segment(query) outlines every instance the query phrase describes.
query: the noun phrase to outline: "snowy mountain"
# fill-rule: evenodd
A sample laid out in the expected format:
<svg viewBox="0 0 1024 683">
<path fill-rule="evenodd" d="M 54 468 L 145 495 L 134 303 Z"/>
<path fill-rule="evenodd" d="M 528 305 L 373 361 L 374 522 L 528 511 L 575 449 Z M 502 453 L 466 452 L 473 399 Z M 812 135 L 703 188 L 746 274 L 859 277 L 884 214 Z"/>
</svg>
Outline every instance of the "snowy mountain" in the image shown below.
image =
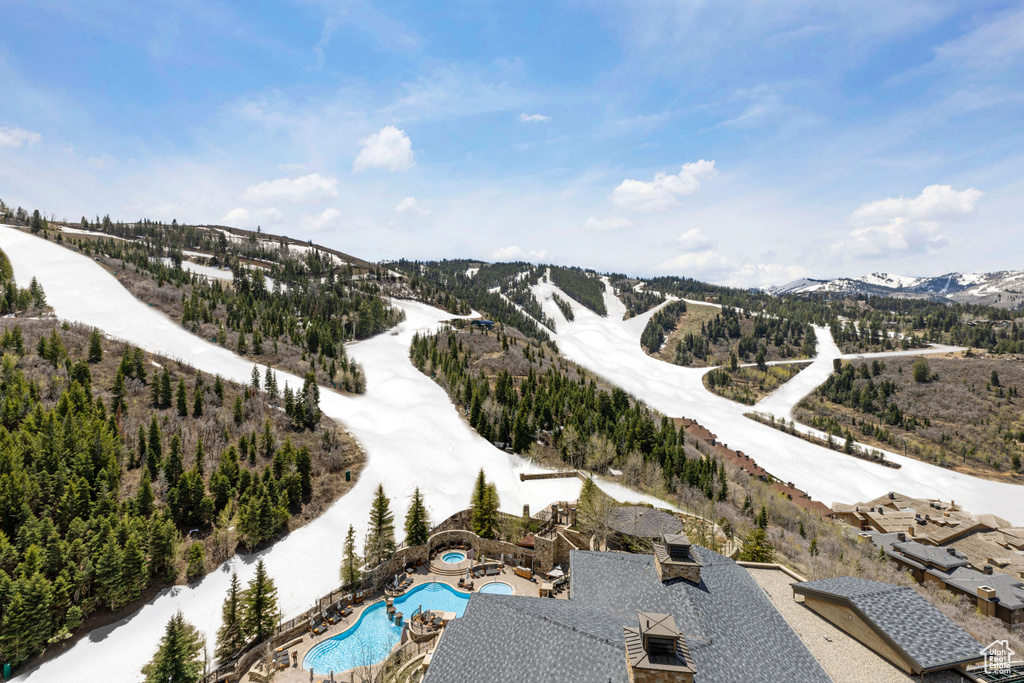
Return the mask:
<svg viewBox="0 0 1024 683">
<path fill-rule="evenodd" d="M 775 295 L 821 293 L 845 295 L 867 295 L 941 299 L 963 303 L 992 305 L 1009 308 L 1019 308 L 1024 302 L 1024 271 L 998 271 L 987 273 L 949 273 L 934 277 L 915 277 L 885 273 L 873 273 L 855 278 L 838 278 L 829 280 L 808 278 L 802 278 L 783 285 L 766 287 L 765 291 Z"/>
</svg>

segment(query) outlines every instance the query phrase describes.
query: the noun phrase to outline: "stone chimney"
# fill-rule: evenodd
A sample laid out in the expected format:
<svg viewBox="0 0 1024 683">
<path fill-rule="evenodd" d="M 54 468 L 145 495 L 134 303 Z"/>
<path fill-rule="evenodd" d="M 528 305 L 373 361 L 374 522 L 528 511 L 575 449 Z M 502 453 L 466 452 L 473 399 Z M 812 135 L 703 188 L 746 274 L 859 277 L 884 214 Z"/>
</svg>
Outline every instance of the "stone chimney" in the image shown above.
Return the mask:
<svg viewBox="0 0 1024 683">
<path fill-rule="evenodd" d="M 897 538 L 898 542 L 906 542 L 907 538 L 907 534 L 903 532 L 898 532 L 897 534 Z"/>
<path fill-rule="evenodd" d="M 700 575 L 701 563 L 692 555 L 690 542 L 686 534 L 663 534 L 661 544 L 654 545 L 655 565 L 660 579 L 664 582 L 669 580 L 681 578 L 696 584 L 700 584 Z"/>
<path fill-rule="evenodd" d="M 907 527 L 907 536 L 910 537 L 914 537 L 915 535 L 915 527 L 911 525 Z"/>
<path fill-rule="evenodd" d="M 983 615 L 990 616 L 995 616 L 997 601 L 995 588 L 987 586 L 979 586 L 977 590 L 977 608 Z"/>
<path fill-rule="evenodd" d="M 638 613 L 638 628 L 624 628 L 627 667 L 631 683 L 693 683 L 696 668 L 684 637 L 678 630 L 671 615 L 651 613 Z"/>
</svg>

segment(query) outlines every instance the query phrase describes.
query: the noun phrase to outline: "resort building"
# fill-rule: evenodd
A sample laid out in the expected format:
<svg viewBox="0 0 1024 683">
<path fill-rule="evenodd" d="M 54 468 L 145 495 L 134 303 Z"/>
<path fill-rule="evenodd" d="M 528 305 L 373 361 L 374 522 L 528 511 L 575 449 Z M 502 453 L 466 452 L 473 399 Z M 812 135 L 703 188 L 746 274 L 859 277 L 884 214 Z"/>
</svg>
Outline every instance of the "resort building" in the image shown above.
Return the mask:
<svg viewBox="0 0 1024 683">
<path fill-rule="evenodd" d="M 881 549 L 889 560 L 911 574 L 919 583 L 937 585 L 973 600 L 981 613 L 1001 620 L 1012 628 L 1020 628 L 1024 623 L 1024 581 L 1006 573 L 996 572 L 990 563 L 976 567 L 967 556 L 959 551 L 957 546 L 940 547 L 927 545 L 909 539 L 904 532 L 892 533 L 865 532 L 871 539 L 872 543 Z"/>
<path fill-rule="evenodd" d="M 690 545 L 683 535 L 665 537 L 654 555 L 572 550 L 569 600 L 553 600 L 518 596 L 472 595 L 464 615 L 446 627 L 430 660 L 424 683 L 450 683 L 533 680 L 566 683 L 712 682 L 759 681 L 823 682 L 831 680 L 749 574 L 730 559 L 702 547 Z"/>
</svg>

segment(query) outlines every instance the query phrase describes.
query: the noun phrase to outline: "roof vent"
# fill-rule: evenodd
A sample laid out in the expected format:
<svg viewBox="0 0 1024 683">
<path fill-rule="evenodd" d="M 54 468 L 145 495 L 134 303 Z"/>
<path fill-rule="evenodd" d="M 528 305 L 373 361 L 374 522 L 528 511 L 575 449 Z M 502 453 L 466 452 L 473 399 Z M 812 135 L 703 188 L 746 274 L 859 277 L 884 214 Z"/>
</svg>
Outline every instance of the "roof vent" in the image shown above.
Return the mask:
<svg viewBox="0 0 1024 683">
<path fill-rule="evenodd" d="M 683 636 L 676 627 L 673 616 L 667 614 L 647 613 L 638 613 L 638 629 L 624 628 L 627 661 L 629 666 L 629 677 L 632 683 L 692 683 L 695 672 L 695 666 Z"/>
<path fill-rule="evenodd" d="M 983 573 L 987 575 L 992 575 L 993 573 L 993 569 L 992 565 L 986 564 L 983 568 Z"/>
<path fill-rule="evenodd" d="M 956 556 L 956 551 L 955 547 L 947 547 L 947 553 L 952 556 Z"/>
</svg>

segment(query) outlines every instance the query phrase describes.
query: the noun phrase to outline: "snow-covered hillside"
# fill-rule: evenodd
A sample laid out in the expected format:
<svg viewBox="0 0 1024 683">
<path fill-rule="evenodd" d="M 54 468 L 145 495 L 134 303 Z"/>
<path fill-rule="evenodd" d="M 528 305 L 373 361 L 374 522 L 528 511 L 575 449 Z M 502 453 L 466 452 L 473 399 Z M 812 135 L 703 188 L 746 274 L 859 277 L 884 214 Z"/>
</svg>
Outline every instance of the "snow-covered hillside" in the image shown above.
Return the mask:
<svg viewBox="0 0 1024 683">
<path fill-rule="evenodd" d="M 482 467 L 497 486 L 502 509 L 519 514 L 526 503 L 536 510 L 554 501 L 576 499 L 581 485 L 578 479 L 552 479 L 521 482 L 518 474 L 542 470 L 525 459 L 497 449 L 474 432 L 455 410 L 443 389 L 413 367 L 407 355 L 413 333 L 434 330 L 452 314 L 414 302 L 397 302 L 407 313 L 406 321 L 390 332 L 349 346 L 350 355 L 363 366 L 367 380 L 367 392 L 358 398 L 321 390 L 321 407 L 325 415 L 342 422 L 360 442 L 369 460 L 355 487 L 320 517 L 256 555 L 237 556 L 198 583 L 165 589 L 135 614 L 78 642 L 67 652 L 17 679 L 44 682 L 140 681 L 140 668 L 151 658 L 168 619 L 179 609 L 211 639 L 220 624 L 220 607 L 232 570 L 237 570 L 244 584 L 251 577 L 257 557 L 262 557 L 278 586 L 280 604 L 286 618 L 307 608 L 319 596 L 337 587 L 343 537 L 351 523 L 362 537 L 375 487 L 381 482 L 392 499 L 396 526 L 400 530 L 411 493 L 419 485 L 434 523 L 467 506 L 477 471 Z M 92 326 L 153 352 L 185 360 L 203 371 L 246 384 L 253 363 L 192 334 L 135 298 L 111 275 L 91 259 L 50 242 L 7 227 L 0 227 L 0 247 L 9 257 L 20 287 L 37 277 L 58 317 Z M 620 500 L 664 503 L 609 482 L 598 482 L 601 487 Z M 278 372 L 278 384 L 301 385 L 302 379 Z"/>
<path fill-rule="evenodd" d="M 901 469 L 889 468 L 832 451 L 752 421 L 743 415 L 751 409 L 705 390 L 701 378 L 710 368 L 686 368 L 667 363 L 644 354 L 638 341 L 646 323 L 659 307 L 623 322 L 624 305 L 617 297 L 606 291 L 607 318 L 599 316 L 574 301 L 550 283 L 542 282 L 533 288 L 546 313 L 557 321 L 555 338 L 562 354 L 623 388 L 668 416 L 695 418 L 731 447 L 743 450 L 767 470 L 785 481 L 791 481 L 825 503 L 866 500 L 893 490 L 927 498 L 953 499 L 976 511 L 993 513 L 1024 524 L 1024 508 L 1019 504 L 1024 487 L 978 479 L 896 454 L 886 453 L 887 459 L 901 463 Z M 816 362 L 753 409 L 788 419 L 795 403 L 827 378 L 832 371 L 833 359 L 842 357 L 826 328 L 817 328 L 819 347 Z M 568 322 L 550 297 L 556 292 L 573 306 L 574 321 Z M 949 347 L 918 350 L 909 353 L 946 353 Z"/>
<path fill-rule="evenodd" d="M 934 277 L 915 277 L 885 273 L 873 273 L 855 278 L 838 278 L 829 280 L 802 278 L 783 285 L 765 287 L 766 291 L 773 294 L 831 293 L 845 295 L 868 295 L 944 299 L 956 302 L 993 305 L 1011 308 L 1019 307 L 1024 300 L 1024 271 L 999 271 L 986 273 L 949 273 Z"/>
</svg>

